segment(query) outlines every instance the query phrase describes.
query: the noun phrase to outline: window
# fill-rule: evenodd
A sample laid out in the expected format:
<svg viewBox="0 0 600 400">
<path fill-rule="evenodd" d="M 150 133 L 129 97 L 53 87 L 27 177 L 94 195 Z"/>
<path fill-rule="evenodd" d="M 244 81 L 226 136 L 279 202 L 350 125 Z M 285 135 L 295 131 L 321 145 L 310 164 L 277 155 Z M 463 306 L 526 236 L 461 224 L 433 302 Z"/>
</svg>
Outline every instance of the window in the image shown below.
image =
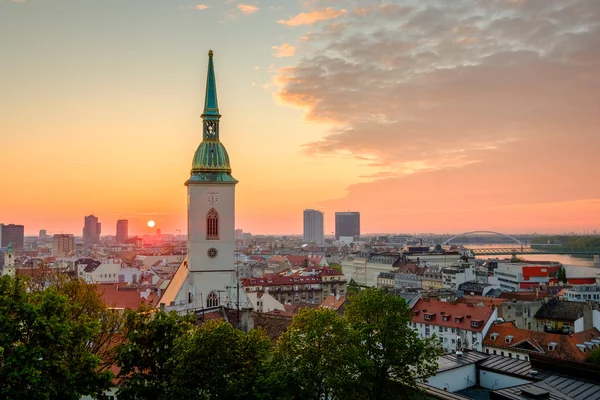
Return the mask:
<svg viewBox="0 0 600 400">
<path fill-rule="evenodd" d="M 207 302 L 207 307 L 214 307 L 219 306 L 219 299 L 218 294 L 214 291 L 213 291 L 208 294 L 206 302 Z"/>
<path fill-rule="evenodd" d="M 491 353 L 489 352 L 489 348 L 486 348 L 486 354 L 487 354 Z"/>
<path fill-rule="evenodd" d="M 206 232 L 206 240 L 219 240 L 219 217 L 217 212 L 213 207 L 208 213 L 206 219 L 207 227 Z"/>
</svg>

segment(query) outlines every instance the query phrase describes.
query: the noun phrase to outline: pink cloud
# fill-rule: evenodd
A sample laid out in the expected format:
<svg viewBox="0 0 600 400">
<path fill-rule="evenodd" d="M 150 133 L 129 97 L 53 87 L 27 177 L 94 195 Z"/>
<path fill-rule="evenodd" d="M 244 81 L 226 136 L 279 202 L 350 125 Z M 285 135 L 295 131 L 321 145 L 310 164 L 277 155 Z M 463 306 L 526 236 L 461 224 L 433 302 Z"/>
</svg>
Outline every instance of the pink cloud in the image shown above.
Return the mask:
<svg viewBox="0 0 600 400">
<path fill-rule="evenodd" d="M 196 6 L 196 9 L 201 10 L 207 10 L 205 9 L 209 8 L 211 7 L 205 4 L 200 4 Z"/>
<path fill-rule="evenodd" d="M 257 12 L 261 8 L 255 7 L 257 6 L 242 4 L 238 4 L 238 9 L 244 14 L 252 14 Z"/>
<path fill-rule="evenodd" d="M 287 20 L 278 20 L 277 23 L 282 24 L 289 26 L 296 26 L 313 24 L 319 21 L 334 19 L 338 18 L 344 15 L 347 12 L 344 10 L 337 10 L 337 11 L 330 7 L 320 10 L 314 10 L 307 13 L 301 13 Z"/>
<path fill-rule="evenodd" d="M 295 47 L 287 43 L 285 43 L 279 46 L 272 46 L 272 49 L 275 51 L 274 56 L 279 58 L 284 57 L 289 57 L 294 55 L 295 53 Z"/>
</svg>

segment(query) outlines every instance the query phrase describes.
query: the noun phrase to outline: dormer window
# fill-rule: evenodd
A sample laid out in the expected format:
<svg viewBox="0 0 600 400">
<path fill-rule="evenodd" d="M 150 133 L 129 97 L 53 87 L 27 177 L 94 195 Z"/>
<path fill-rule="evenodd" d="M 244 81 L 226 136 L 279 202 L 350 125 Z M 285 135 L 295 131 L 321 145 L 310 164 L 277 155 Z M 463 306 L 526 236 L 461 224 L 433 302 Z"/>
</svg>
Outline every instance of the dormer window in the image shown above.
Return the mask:
<svg viewBox="0 0 600 400">
<path fill-rule="evenodd" d="M 433 320 L 435 316 L 435 313 L 424 313 L 424 319 L 427 320 Z"/>
<path fill-rule="evenodd" d="M 548 345 L 548 350 L 550 351 L 554 351 L 557 345 L 557 343 L 555 342 L 550 342 Z"/>
<path fill-rule="evenodd" d="M 506 335 L 505 342 L 506 343 L 508 344 L 511 343 L 514 337 L 515 336 L 509 335 L 507 337 Z"/>
<path fill-rule="evenodd" d="M 449 321 L 450 316 L 446 315 L 443 316 L 443 321 Z"/>
<path fill-rule="evenodd" d="M 497 340 L 495 339 L 500 335 L 497 333 L 492 333 L 490 336 L 490 340 L 493 341 Z"/>
<path fill-rule="evenodd" d="M 457 316 L 455 319 L 455 323 L 461 323 L 463 319 L 463 316 Z"/>
<path fill-rule="evenodd" d="M 479 326 L 479 322 L 477 321 L 472 321 L 471 323 L 471 327 L 476 328 L 480 327 Z"/>
<path fill-rule="evenodd" d="M 581 344 L 576 344 L 577 348 L 581 350 L 584 354 L 586 351 L 587 347 L 585 345 Z"/>
</svg>

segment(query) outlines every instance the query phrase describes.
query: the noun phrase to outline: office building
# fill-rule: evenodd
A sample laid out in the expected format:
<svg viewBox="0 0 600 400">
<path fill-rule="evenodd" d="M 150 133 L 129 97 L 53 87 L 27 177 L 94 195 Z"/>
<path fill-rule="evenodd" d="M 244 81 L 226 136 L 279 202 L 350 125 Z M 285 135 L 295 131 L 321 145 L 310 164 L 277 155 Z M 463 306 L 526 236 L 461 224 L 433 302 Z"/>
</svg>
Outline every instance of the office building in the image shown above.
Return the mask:
<svg viewBox="0 0 600 400">
<path fill-rule="evenodd" d="M 0 247 L 6 248 L 10 242 L 15 252 L 19 253 L 23 251 L 24 245 L 24 225 L 6 224 L 0 224 Z"/>
<path fill-rule="evenodd" d="M 42 228 L 39 232 L 39 237 L 40 239 L 44 239 L 48 236 L 47 234 L 47 230 L 43 229 Z"/>
<path fill-rule="evenodd" d="M 117 221 L 116 230 L 116 242 L 119 244 L 125 243 L 125 242 L 128 238 L 128 220 L 119 220 Z"/>
<path fill-rule="evenodd" d="M 85 221 L 83 231 L 84 247 L 87 248 L 100 243 L 101 225 L 102 224 L 98 222 L 98 218 L 93 215 L 85 216 Z"/>
<path fill-rule="evenodd" d="M 335 212 L 335 238 L 339 240 L 341 236 L 342 237 L 352 237 L 354 241 L 360 239 L 360 212 Z"/>
<path fill-rule="evenodd" d="M 57 257 L 67 257 L 71 255 L 74 251 L 75 247 L 74 240 L 74 236 L 71 234 L 56 234 L 53 236 L 52 247 L 52 256 Z"/>
<path fill-rule="evenodd" d="M 324 244 L 324 233 L 323 214 L 320 210 L 308 209 L 304 211 L 304 226 L 303 241 L 307 243 L 313 243 L 319 245 Z"/>
</svg>

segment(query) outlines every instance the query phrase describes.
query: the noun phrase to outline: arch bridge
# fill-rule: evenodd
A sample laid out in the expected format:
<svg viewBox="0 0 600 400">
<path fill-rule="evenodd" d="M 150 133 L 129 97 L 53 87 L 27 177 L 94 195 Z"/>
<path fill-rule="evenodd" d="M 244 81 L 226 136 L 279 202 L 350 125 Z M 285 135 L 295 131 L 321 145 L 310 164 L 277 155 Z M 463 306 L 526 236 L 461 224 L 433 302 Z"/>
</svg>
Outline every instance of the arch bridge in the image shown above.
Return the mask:
<svg viewBox="0 0 600 400">
<path fill-rule="evenodd" d="M 491 231 L 471 231 L 469 232 L 465 232 L 455 236 L 443 242 L 444 245 L 451 244 L 449 243 L 458 238 L 474 234 L 489 234 L 501 237 L 510 239 L 512 241 L 516 244 L 523 246 L 526 244 L 517 239 L 509 235 L 497 232 Z"/>
</svg>

